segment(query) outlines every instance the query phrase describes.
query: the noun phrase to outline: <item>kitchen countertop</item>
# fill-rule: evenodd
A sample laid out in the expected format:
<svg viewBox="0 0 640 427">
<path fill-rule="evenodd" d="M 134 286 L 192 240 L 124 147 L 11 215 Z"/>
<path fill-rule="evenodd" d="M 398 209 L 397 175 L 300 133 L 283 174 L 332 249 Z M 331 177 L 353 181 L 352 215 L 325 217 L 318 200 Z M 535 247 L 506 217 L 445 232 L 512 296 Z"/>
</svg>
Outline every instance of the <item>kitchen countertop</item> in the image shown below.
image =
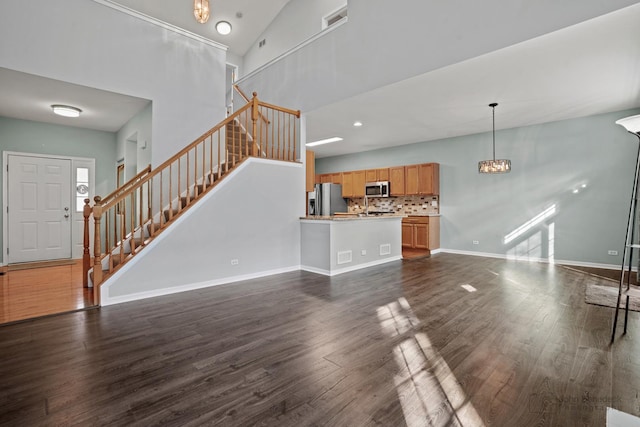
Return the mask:
<svg viewBox="0 0 640 427">
<path fill-rule="evenodd" d="M 355 215 L 344 215 L 322 216 L 312 216 L 300 217 L 301 220 L 318 221 L 340 221 L 377 220 L 392 219 L 396 219 L 404 217 L 404 215 L 377 215 L 363 216 L 359 216 Z"/>
<path fill-rule="evenodd" d="M 344 213 L 338 213 L 331 216 L 312 216 L 300 217 L 301 220 L 326 220 L 324 221 L 333 220 L 341 221 L 350 220 L 382 219 L 398 218 L 413 217 L 438 217 L 442 215 L 438 214 L 398 214 L 394 213 L 364 216 L 358 216 L 358 214 Z"/>
</svg>

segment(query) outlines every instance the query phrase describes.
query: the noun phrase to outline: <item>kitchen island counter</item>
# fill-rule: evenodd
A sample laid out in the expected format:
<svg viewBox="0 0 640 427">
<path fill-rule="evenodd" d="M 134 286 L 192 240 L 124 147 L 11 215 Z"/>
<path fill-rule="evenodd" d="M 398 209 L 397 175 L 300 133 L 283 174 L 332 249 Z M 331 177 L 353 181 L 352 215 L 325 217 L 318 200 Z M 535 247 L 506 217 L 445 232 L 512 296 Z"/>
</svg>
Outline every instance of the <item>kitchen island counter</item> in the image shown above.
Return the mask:
<svg viewBox="0 0 640 427">
<path fill-rule="evenodd" d="M 300 219 L 301 235 L 301 269 L 330 276 L 342 273 L 402 259 L 401 221 L 404 215 L 381 215 L 379 216 L 358 216 L 304 217 Z"/>
</svg>

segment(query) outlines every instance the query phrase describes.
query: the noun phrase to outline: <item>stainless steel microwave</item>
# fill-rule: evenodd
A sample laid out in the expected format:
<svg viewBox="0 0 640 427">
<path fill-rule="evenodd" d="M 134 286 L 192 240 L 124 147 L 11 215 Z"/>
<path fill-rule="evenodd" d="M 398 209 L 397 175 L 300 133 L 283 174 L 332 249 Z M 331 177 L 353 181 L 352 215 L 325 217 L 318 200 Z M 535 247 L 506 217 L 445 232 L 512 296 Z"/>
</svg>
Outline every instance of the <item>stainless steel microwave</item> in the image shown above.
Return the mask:
<svg viewBox="0 0 640 427">
<path fill-rule="evenodd" d="M 365 184 L 365 195 L 368 197 L 389 197 L 390 190 L 390 186 L 388 181 L 382 181 L 380 182 L 371 182 Z"/>
</svg>

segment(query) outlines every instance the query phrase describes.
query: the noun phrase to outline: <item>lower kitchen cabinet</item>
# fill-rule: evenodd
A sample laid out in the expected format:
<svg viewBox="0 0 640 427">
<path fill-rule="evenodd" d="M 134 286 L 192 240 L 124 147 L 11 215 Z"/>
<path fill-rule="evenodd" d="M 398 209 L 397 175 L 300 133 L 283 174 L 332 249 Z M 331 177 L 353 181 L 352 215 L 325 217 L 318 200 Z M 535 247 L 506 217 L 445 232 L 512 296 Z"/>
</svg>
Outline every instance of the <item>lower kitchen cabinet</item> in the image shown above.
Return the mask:
<svg viewBox="0 0 640 427">
<path fill-rule="evenodd" d="M 402 246 L 406 248 L 419 249 L 424 249 L 433 250 L 439 248 L 440 242 L 439 217 L 417 216 L 410 216 L 402 219 Z"/>
</svg>

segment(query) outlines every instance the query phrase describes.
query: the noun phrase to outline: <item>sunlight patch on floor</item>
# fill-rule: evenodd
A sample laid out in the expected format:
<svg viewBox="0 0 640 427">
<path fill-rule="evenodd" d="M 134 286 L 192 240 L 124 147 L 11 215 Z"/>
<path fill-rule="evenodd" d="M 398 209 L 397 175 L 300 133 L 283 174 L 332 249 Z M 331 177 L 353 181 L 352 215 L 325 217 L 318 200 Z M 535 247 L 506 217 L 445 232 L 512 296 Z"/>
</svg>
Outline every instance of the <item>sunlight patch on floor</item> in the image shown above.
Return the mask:
<svg viewBox="0 0 640 427">
<path fill-rule="evenodd" d="M 378 307 L 377 312 L 382 331 L 389 337 L 407 336 L 392 351 L 398 370 L 394 377 L 394 383 L 403 412 L 407 427 L 458 424 L 464 426 L 481 426 L 485 425 L 446 362 L 432 345 L 426 333 L 417 331 L 420 322 L 413 312 L 406 298 L 401 298 L 384 306 Z"/>
</svg>

